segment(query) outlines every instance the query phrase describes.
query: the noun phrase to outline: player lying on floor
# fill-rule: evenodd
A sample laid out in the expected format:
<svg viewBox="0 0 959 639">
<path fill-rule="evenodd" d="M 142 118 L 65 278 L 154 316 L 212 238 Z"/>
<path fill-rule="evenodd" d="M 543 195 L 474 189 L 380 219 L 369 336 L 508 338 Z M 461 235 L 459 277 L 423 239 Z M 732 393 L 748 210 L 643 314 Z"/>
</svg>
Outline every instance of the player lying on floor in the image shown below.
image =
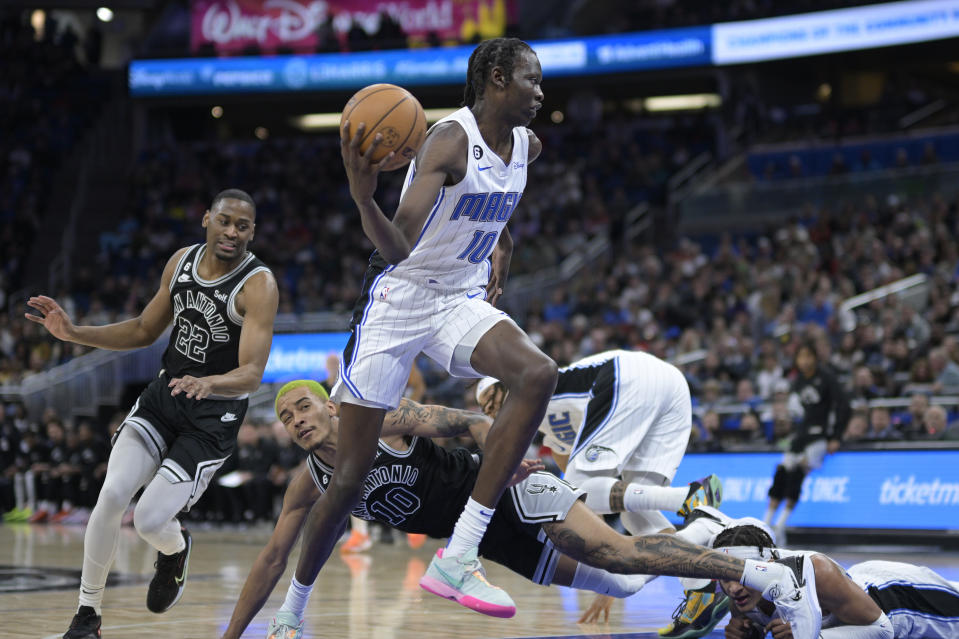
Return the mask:
<svg viewBox="0 0 959 639">
<path fill-rule="evenodd" d="M 795 575 L 803 568 L 742 560 L 688 543 L 673 535 L 621 536 L 583 504 L 583 493 L 550 473 L 531 472 L 537 465 L 526 461 L 518 472 L 521 479 L 503 495 L 479 552 L 537 583 L 565 585 L 623 597 L 635 592 L 650 573 L 744 581 L 767 594 L 776 593 L 775 605 L 782 617 L 791 620 L 795 639 L 817 639 L 820 621 Z M 463 449 L 448 452 L 427 438 L 434 435 L 446 437 L 470 430 L 481 447 L 491 421 L 481 414 L 406 401 L 386 416 L 374 465 L 367 477 L 364 496 L 354 512 L 358 517 L 380 520 L 406 532 L 423 533 L 439 538 L 449 535 L 478 475 L 480 459 Z M 237 639 L 266 601 L 283 572 L 290 553 L 310 509 L 332 480 L 337 443 L 336 407 L 318 383 L 302 379 L 285 385 L 277 394 L 276 413 L 296 443 L 309 451 L 308 472 L 300 473 L 288 486 L 276 528 L 251 569 L 223 638 Z M 294 576 L 285 601 L 270 626 L 269 637 L 292 639 L 302 635 L 303 614 L 311 589 L 298 584 Z"/>
<path fill-rule="evenodd" d="M 767 561 L 776 559 L 807 558 L 808 569 L 801 576 L 822 614 L 821 639 L 955 639 L 959 636 L 959 584 L 951 583 L 928 568 L 905 563 L 882 561 L 869 561 L 853 565 L 846 571 L 826 555 L 810 551 L 776 549 L 769 534 L 760 527 L 752 525 L 735 525 L 720 533 L 713 542 L 713 547 L 740 558 Z M 721 589 L 731 598 L 731 619 L 726 628 L 726 639 L 758 639 L 770 632 L 775 639 L 788 639 L 794 636 L 758 591 L 733 580 L 720 580 Z"/>
<path fill-rule="evenodd" d="M 639 351 L 611 350 L 585 357 L 559 370 L 558 380 L 539 428 L 565 480 L 587 492 L 586 505 L 598 515 L 620 513 L 621 524 L 632 536 L 677 532 L 662 511 L 673 511 L 685 519 L 695 506 L 721 506 L 721 481 L 713 474 L 680 487 L 671 485 L 685 453 L 692 426 L 692 410 L 689 386 L 681 370 L 651 354 Z M 707 635 L 728 610 L 728 599 L 717 591 L 715 582 L 681 578 L 685 598 L 671 624 L 658 632 L 663 639 L 693 639 Z M 495 419 L 509 394 L 505 385 L 487 376 L 476 385 L 476 398 L 484 413 Z M 703 546 L 720 530 L 711 528 L 708 520 L 702 519 L 678 532 L 681 539 Z M 612 599 L 599 594 L 578 621 L 591 622 L 608 615 Z"/>
</svg>

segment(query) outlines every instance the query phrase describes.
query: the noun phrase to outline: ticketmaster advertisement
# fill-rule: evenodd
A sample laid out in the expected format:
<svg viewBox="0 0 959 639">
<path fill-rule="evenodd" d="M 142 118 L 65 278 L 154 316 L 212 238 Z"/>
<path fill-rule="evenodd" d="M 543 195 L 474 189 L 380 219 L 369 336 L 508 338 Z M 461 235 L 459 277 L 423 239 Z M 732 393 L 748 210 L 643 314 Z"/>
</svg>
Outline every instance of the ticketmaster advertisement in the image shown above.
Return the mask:
<svg viewBox="0 0 959 639">
<path fill-rule="evenodd" d="M 270 353 L 263 377 L 263 383 L 284 383 L 292 380 L 306 378 L 322 382 L 327 378 L 327 359 L 331 356 L 340 357 L 350 334 L 345 332 L 336 333 L 314 333 L 274 334 Z"/>
<path fill-rule="evenodd" d="M 827 457 L 822 468 L 807 475 L 799 504 L 789 520 L 789 526 L 817 528 L 855 528 L 945 530 L 959 531 L 959 450 L 879 451 L 841 452 Z M 712 473 L 717 474 L 723 481 L 722 511 L 733 517 L 763 517 L 768 503 L 767 493 L 777 465 L 783 457 L 780 453 L 724 453 L 720 454 L 686 454 L 672 485 L 685 484 Z"/>
</svg>

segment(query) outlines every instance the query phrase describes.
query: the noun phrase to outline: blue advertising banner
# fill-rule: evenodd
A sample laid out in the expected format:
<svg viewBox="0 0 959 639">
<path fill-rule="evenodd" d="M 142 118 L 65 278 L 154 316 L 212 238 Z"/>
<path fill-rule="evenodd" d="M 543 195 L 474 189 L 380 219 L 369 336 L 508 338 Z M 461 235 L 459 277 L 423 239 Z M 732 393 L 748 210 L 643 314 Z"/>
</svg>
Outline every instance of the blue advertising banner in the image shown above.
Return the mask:
<svg viewBox="0 0 959 639">
<path fill-rule="evenodd" d="M 713 61 L 718 65 L 743 63 L 891 46 L 951 38 L 959 36 L 959 5 L 953 0 L 912 0 L 757 20 L 715 24 L 713 28 Z"/>
<path fill-rule="evenodd" d="M 326 361 L 329 355 L 341 356 L 350 334 L 346 332 L 340 333 L 324 333 L 274 334 L 270 353 L 263 377 L 264 383 L 282 383 L 296 379 L 307 378 L 320 382 L 327 378 Z"/>
<path fill-rule="evenodd" d="M 529 42 L 539 55 L 545 76 L 587 75 L 679 67 L 735 64 L 891 46 L 959 37 L 959 8 L 954 0 L 913 0 L 771 18 L 695 27 L 571 39 Z M 131 61 L 128 78 L 130 93 L 135 97 L 356 89 L 374 83 L 387 82 L 405 86 L 455 84 L 463 83 L 472 45 L 437 49 L 417 49 L 290 56 L 137 60 Z"/>
<path fill-rule="evenodd" d="M 795 527 L 959 530 L 959 450 L 942 451 L 883 451 L 841 452 L 827 457 L 822 468 L 810 474 L 805 481 L 800 502 L 789 520 L 789 525 Z M 672 485 L 681 485 L 712 473 L 717 474 L 723 481 L 722 511 L 733 517 L 752 516 L 762 518 L 767 506 L 767 492 L 777 465 L 783 456 L 779 453 L 686 454 Z"/>
<path fill-rule="evenodd" d="M 382 82 L 408 86 L 464 83 L 472 45 L 450 48 L 341 53 L 293 56 L 146 60 L 132 60 L 129 70 L 129 92 L 136 97 L 351 89 Z M 709 27 L 692 28 L 567 40 L 530 42 L 539 56 L 545 77 L 711 64 Z"/>
</svg>

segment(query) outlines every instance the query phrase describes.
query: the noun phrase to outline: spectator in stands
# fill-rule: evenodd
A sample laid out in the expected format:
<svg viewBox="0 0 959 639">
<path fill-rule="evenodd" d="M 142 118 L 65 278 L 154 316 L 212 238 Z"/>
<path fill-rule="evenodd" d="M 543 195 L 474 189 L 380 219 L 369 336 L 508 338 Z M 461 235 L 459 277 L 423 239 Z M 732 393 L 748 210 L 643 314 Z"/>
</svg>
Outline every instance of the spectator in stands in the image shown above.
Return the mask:
<svg viewBox="0 0 959 639">
<path fill-rule="evenodd" d="M 925 410 L 922 430 L 916 439 L 929 440 L 941 440 L 945 438 L 947 430 L 947 414 L 944 408 L 938 405 L 932 405 Z"/>
<path fill-rule="evenodd" d="M 929 363 L 935 380 L 933 386 L 934 392 L 940 392 L 944 389 L 959 389 L 959 365 L 951 359 L 945 349 L 940 347 L 932 350 L 929 355 Z"/>
<path fill-rule="evenodd" d="M 854 411 L 842 437 L 843 445 L 856 443 L 870 439 L 870 424 L 865 415 L 860 411 Z"/>
<path fill-rule="evenodd" d="M 758 395 L 763 399 L 769 399 L 772 395 L 774 390 L 784 378 L 783 370 L 775 353 L 764 353 L 761 357 L 761 365 L 760 369 L 756 375 L 756 384 L 758 388 Z"/>
<path fill-rule="evenodd" d="M 920 437 L 926 430 L 924 422 L 927 409 L 930 407 L 929 396 L 924 393 L 915 393 L 910 398 L 910 403 L 907 412 L 901 418 L 906 436 L 910 438 Z"/>
<path fill-rule="evenodd" d="M 856 368 L 853 374 L 852 389 L 850 396 L 851 402 L 858 406 L 862 406 L 867 402 L 882 395 L 881 389 L 875 384 L 873 372 L 869 367 L 863 365 Z"/>
<path fill-rule="evenodd" d="M 720 440 L 720 434 L 721 426 L 719 414 L 713 410 L 707 410 L 702 417 L 702 437 L 699 447 L 703 450 L 716 452 L 722 450 L 722 444 Z"/>
<path fill-rule="evenodd" d="M 760 422 L 759 415 L 751 409 L 742 414 L 738 429 L 743 435 L 739 437 L 739 441 L 746 442 L 760 442 L 766 440 L 766 436 Z"/>
<path fill-rule="evenodd" d="M 870 409 L 869 416 L 869 427 L 866 434 L 869 439 L 901 439 L 903 436 L 899 429 L 893 424 L 889 409 L 881 406 L 877 406 Z"/>
</svg>

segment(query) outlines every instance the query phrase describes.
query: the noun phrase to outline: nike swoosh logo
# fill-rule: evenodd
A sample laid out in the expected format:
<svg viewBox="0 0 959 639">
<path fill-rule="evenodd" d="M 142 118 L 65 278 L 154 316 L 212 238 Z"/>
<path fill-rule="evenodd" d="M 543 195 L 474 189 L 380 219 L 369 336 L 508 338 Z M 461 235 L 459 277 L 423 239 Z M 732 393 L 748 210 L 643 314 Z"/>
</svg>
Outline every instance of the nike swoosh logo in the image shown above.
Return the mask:
<svg viewBox="0 0 959 639">
<path fill-rule="evenodd" d="M 480 291 L 472 295 L 467 293 L 466 296 L 471 299 L 478 297 L 478 296 L 483 294 L 486 291 Z"/>
<path fill-rule="evenodd" d="M 479 171 L 484 171 L 489 169 L 492 168 L 492 165 L 487 165 L 489 166 L 481 167 L 477 167 Z"/>
<path fill-rule="evenodd" d="M 465 580 L 465 576 L 462 575 L 458 576 L 452 575 L 437 565 L 434 565 L 435 569 L 442 575 L 449 584 L 453 585 L 456 589 L 460 588 Z"/>
</svg>

